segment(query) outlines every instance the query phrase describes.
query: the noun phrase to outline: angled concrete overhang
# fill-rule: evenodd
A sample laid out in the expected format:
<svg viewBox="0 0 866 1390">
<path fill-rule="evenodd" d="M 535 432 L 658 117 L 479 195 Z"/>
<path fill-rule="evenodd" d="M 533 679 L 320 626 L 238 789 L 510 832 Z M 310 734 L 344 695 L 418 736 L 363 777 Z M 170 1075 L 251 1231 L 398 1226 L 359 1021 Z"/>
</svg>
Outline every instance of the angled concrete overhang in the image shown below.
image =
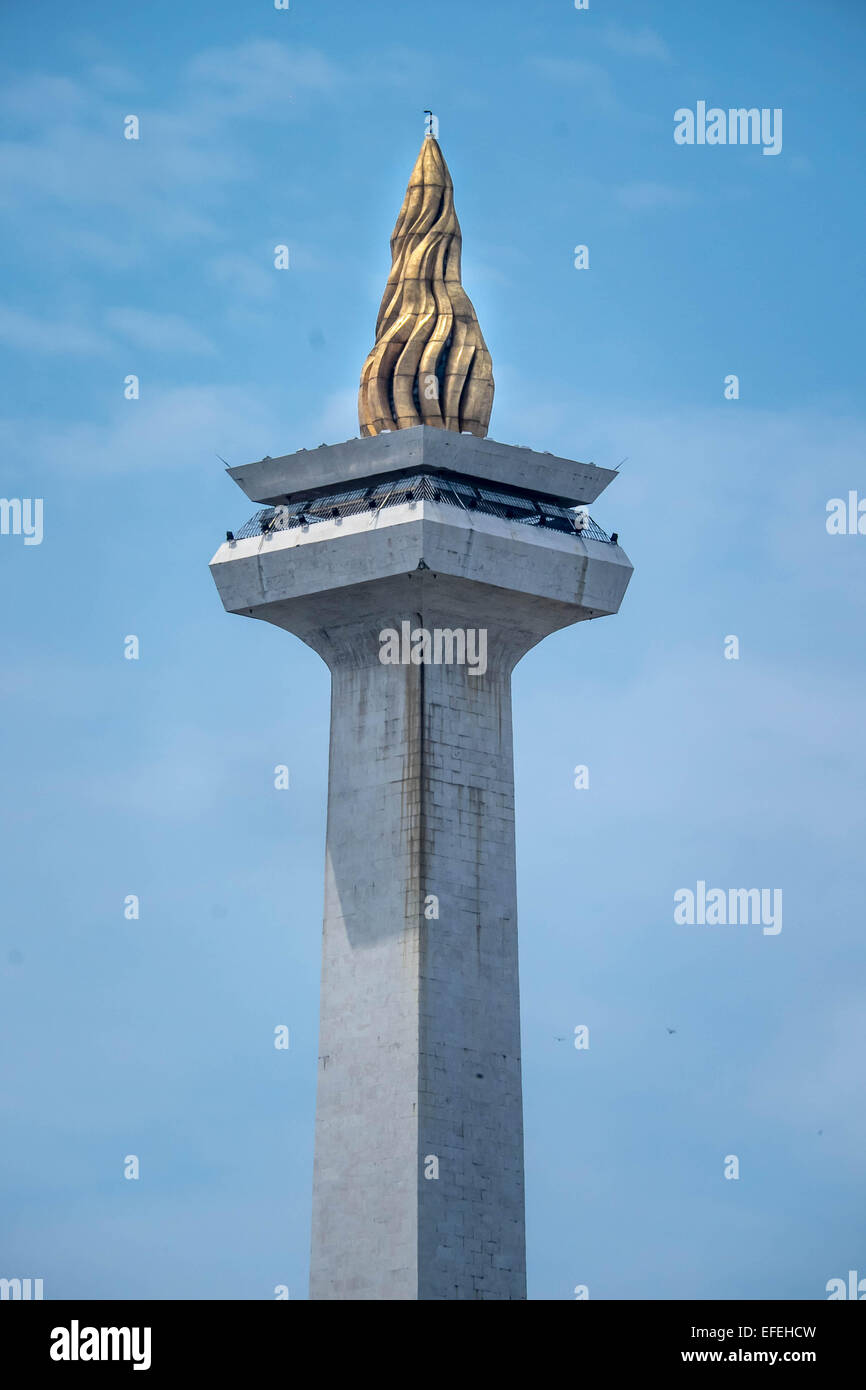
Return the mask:
<svg viewBox="0 0 866 1390">
<path fill-rule="evenodd" d="M 229 474 L 251 501 L 269 505 L 302 500 L 330 490 L 339 490 L 406 472 L 432 471 L 457 474 L 483 483 L 524 490 L 567 506 L 592 503 L 617 475 L 612 470 L 466 434 L 421 425 L 412 428 L 355 439 L 227 469 Z"/>
<path fill-rule="evenodd" d="M 302 634 L 312 627 L 342 622 L 356 605 L 359 588 L 368 590 L 372 607 L 382 602 L 375 589 L 418 575 L 455 601 L 459 591 L 481 586 L 489 597 L 480 604 L 505 621 L 509 614 L 523 625 L 552 604 L 556 611 L 556 626 L 617 612 L 633 570 L 627 556 L 617 544 L 534 530 L 495 517 L 463 514 L 441 504 L 426 502 L 390 508 L 386 522 L 380 515 L 368 513 L 224 543 L 211 561 L 211 571 L 226 610 L 264 619 Z"/>
</svg>

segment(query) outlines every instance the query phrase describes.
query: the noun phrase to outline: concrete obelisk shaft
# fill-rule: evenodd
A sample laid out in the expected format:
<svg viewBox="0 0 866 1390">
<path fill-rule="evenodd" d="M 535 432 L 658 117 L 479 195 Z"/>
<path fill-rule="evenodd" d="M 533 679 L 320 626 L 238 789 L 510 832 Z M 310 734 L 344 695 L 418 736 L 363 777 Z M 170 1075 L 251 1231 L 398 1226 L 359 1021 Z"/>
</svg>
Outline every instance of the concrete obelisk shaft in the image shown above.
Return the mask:
<svg viewBox="0 0 866 1390">
<path fill-rule="evenodd" d="M 522 1127 L 509 650 L 488 631 L 491 663 L 482 675 L 466 665 L 382 665 L 375 625 L 329 656 L 333 680 L 323 958 L 310 1292 L 313 1299 L 520 1299 L 525 1297 Z M 412 624 L 433 631 L 438 616 L 428 608 L 412 615 Z"/>
</svg>

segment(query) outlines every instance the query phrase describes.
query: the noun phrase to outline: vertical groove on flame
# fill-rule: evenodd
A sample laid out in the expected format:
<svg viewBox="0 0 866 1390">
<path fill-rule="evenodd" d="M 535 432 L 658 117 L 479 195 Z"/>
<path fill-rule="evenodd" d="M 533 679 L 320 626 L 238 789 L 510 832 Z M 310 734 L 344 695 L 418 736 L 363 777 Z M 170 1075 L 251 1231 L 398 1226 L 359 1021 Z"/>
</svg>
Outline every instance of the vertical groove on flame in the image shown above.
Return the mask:
<svg viewBox="0 0 866 1390">
<path fill-rule="evenodd" d="M 391 240 L 392 266 L 378 315 L 375 344 L 363 367 L 359 396 L 359 420 L 362 435 L 374 435 L 385 429 L 394 430 L 422 424 L 486 436 L 495 391 L 490 356 L 473 307 L 461 283 L 461 233 L 455 211 L 451 176 L 435 137 L 427 137 L 418 156 Z"/>
</svg>

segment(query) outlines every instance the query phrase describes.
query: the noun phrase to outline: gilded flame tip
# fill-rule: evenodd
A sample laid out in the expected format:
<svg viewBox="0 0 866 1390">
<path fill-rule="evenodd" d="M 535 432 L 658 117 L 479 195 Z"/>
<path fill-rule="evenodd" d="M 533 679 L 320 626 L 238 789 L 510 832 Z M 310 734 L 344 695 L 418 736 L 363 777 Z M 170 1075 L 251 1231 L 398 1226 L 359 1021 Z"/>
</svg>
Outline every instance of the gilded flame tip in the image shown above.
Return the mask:
<svg viewBox="0 0 866 1390">
<path fill-rule="evenodd" d="M 362 436 L 424 424 L 483 437 L 487 434 L 494 393 L 492 362 L 473 307 L 461 283 L 461 233 L 454 207 L 452 178 L 435 136 L 428 132 L 418 155 L 391 240 L 392 266 L 379 311 L 375 342 L 362 371 L 359 399 L 359 420 Z"/>
</svg>

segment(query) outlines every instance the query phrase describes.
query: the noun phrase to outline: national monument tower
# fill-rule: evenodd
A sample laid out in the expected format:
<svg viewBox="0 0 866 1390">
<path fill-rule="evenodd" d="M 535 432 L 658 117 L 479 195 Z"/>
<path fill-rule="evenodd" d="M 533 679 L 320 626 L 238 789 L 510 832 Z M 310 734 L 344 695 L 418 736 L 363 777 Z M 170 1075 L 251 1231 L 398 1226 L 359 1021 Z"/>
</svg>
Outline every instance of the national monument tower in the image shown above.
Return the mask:
<svg viewBox="0 0 866 1390">
<path fill-rule="evenodd" d="M 626 555 L 585 513 L 615 472 L 487 439 L 494 387 L 490 355 L 461 279 L 461 234 L 454 208 L 452 180 L 436 138 L 425 136 L 391 241 L 393 262 L 359 392 L 360 437 L 227 470 L 259 511 L 218 549 L 210 567 L 226 610 L 284 627 L 318 652 L 331 671 L 332 691 L 310 1297 L 316 1300 L 525 1300 L 524 1186 L 510 681 L 514 665 L 545 636 L 568 625 L 617 612 L 632 571 Z"/>
</svg>

